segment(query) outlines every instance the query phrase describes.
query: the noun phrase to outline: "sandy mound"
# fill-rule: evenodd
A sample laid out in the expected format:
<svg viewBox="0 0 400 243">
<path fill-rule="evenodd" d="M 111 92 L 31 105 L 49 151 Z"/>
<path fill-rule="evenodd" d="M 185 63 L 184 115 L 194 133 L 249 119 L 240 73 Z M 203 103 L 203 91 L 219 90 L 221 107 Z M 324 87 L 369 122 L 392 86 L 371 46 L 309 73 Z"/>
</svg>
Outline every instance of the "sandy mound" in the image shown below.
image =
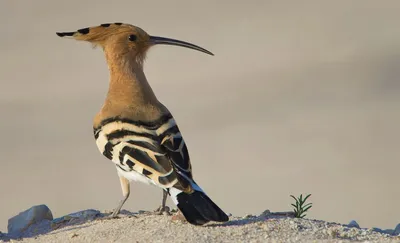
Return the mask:
<svg viewBox="0 0 400 243">
<path fill-rule="evenodd" d="M 106 219 L 106 213 L 98 213 L 94 218 L 92 212 L 90 219 L 85 220 L 66 216 L 53 220 L 44 220 L 31 226 L 18 237 L 11 238 L 5 234 L 1 235 L 0 242 L 19 240 L 23 242 L 316 242 L 346 242 L 357 241 L 380 242 L 400 242 L 400 236 L 392 236 L 388 234 L 377 232 L 371 229 L 362 229 L 339 224 L 316 220 L 294 218 L 291 213 L 272 213 L 267 210 L 258 216 L 247 215 L 243 217 L 230 216 L 230 222 L 222 223 L 212 223 L 202 226 L 194 226 L 180 220 L 176 220 L 176 215 L 156 215 L 150 212 L 141 211 L 134 213 L 124 210 L 118 219 Z M 85 210 L 91 212 L 96 210 Z"/>
</svg>

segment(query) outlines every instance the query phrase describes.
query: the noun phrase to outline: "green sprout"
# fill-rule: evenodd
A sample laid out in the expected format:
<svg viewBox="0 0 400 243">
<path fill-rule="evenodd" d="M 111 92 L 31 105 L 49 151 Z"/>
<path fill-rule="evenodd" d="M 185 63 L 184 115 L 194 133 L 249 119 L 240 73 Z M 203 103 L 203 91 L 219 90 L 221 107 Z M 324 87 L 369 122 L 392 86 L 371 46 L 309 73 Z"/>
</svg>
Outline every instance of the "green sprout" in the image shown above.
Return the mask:
<svg viewBox="0 0 400 243">
<path fill-rule="evenodd" d="M 296 204 L 291 204 L 294 208 L 295 217 L 298 218 L 303 218 L 307 215 L 305 214 L 304 213 L 312 207 L 312 203 L 307 203 L 309 204 L 304 205 L 305 201 L 311 196 L 311 194 L 307 195 L 303 200 L 302 194 L 297 198 L 296 199 L 293 195 L 289 195 L 295 200 Z"/>
</svg>

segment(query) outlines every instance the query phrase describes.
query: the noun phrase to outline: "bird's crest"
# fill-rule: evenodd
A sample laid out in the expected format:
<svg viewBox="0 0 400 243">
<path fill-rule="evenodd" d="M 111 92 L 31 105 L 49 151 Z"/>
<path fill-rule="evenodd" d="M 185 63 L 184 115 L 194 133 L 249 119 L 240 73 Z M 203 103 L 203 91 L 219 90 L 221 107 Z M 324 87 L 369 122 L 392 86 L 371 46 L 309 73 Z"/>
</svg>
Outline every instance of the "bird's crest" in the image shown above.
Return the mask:
<svg viewBox="0 0 400 243">
<path fill-rule="evenodd" d="M 107 23 L 99 25 L 80 29 L 70 32 L 55 32 L 60 37 L 72 38 L 76 40 L 87 41 L 93 44 L 94 46 L 101 45 L 103 46 L 104 42 L 110 37 L 116 35 L 120 33 L 131 31 L 138 27 L 135 27 L 129 24 L 119 23 Z"/>
</svg>

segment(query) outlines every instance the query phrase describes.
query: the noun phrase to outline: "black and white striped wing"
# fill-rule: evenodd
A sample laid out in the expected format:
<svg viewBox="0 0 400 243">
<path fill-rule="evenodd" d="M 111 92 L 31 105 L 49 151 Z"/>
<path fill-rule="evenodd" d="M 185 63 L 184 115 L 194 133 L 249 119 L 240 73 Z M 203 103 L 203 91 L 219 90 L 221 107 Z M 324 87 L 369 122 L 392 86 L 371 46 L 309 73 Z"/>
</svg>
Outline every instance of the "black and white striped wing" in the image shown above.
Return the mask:
<svg viewBox="0 0 400 243">
<path fill-rule="evenodd" d="M 127 173 L 138 173 L 152 180 L 157 185 L 164 188 L 175 186 L 185 190 L 190 190 L 190 181 L 192 177 L 190 161 L 186 145 L 182 137 L 173 117 L 169 116 L 161 118 L 163 122 L 157 121 L 157 125 L 151 124 L 138 124 L 132 121 L 115 119 L 114 121 L 106 123 L 99 129 L 95 130 L 95 138 L 100 152 L 115 163 L 117 167 Z"/>
<path fill-rule="evenodd" d="M 170 161 L 173 168 L 177 175 L 177 178 L 183 190 L 187 191 L 191 191 L 192 169 L 190 159 L 188 151 L 187 146 L 177 126 L 170 133 L 166 134 L 162 141 L 162 147 L 166 152 L 166 156 Z"/>
<path fill-rule="evenodd" d="M 122 141 L 113 147 L 113 154 L 112 161 L 117 164 L 118 167 L 126 172 L 131 172 L 138 173 L 152 180 L 157 185 L 164 188 L 170 187 L 177 183 L 177 179 L 174 170 L 162 149 L 157 144 L 153 144 L 141 141 L 139 137 L 136 137 L 135 140 Z"/>
</svg>

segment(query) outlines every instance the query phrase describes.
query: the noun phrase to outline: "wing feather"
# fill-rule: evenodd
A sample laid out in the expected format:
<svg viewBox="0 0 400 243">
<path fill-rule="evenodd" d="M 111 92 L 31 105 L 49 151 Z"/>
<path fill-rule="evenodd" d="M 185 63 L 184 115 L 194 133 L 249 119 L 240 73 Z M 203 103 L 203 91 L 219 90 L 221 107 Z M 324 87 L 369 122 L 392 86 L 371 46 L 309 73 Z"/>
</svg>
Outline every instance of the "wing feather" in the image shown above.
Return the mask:
<svg viewBox="0 0 400 243">
<path fill-rule="evenodd" d="M 191 170 L 191 166 L 190 159 L 187 147 L 185 142 L 180 133 L 180 132 L 177 133 L 168 135 L 165 139 L 163 139 L 162 147 L 165 148 L 166 154 L 169 158 L 178 171 L 183 173 L 185 174 L 190 178 L 192 178 Z"/>
<path fill-rule="evenodd" d="M 192 191 L 191 181 L 192 179 L 192 173 L 191 164 L 187 147 L 185 142 L 173 117 L 169 115 L 169 119 L 164 119 L 164 123 L 154 129 L 152 134 L 150 129 L 145 130 L 132 123 L 127 125 L 120 123 L 115 131 L 108 127 L 107 133 L 103 134 L 107 141 L 103 153 L 106 157 L 110 159 L 121 169 L 125 171 L 135 171 L 153 180 L 155 183 L 164 188 L 173 186 L 177 188 L 188 192 Z M 103 137 L 98 133 L 97 137 Z"/>
</svg>

